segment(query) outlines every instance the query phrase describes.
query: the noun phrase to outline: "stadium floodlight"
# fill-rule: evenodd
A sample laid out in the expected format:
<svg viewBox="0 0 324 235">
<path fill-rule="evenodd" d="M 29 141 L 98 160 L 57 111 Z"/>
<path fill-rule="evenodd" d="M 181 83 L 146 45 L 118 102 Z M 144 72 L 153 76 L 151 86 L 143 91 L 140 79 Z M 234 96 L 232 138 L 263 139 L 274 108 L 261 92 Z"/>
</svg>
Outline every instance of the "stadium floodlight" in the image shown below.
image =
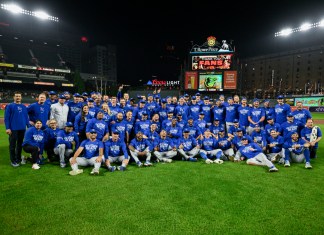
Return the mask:
<svg viewBox="0 0 324 235">
<path fill-rule="evenodd" d="M 52 21 L 59 22 L 59 21 L 58 17 L 51 16 L 46 13 L 47 12 L 41 11 L 31 11 L 23 9 L 19 6 L 14 4 L 1 4 L 1 9 L 3 9 L 11 12 L 16 14 L 21 13 L 21 14 L 33 16 L 43 20 L 48 20 Z"/>
<path fill-rule="evenodd" d="M 318 23 L 319 28 L 320 27 L 324 27 L 324 19 L 322 20 Z"/>
<path fill-rule="evenodd" d="M 291 28 L 288 28 L 284 29 L 277 33 L 276 34 L 275 36 L 286 36 L 290 35 L 293 31 L 293 29 Z"/>
<path fill-rule="evenodd" d="M 305 23 L 300 26 L 300 31 L 305 31 L 309 30 L 312 26 L 313 25 L 309 23 Z"/>
<path fill-rule="evenodd" d="M 275 33 L 275 37 L 282 36 L 286 36 L 291 34 L 292 33 L 303 31 L 306 31 L 310 29 L 320 27 L 324 27 L 324 19 L 318 22 L 312 23 L 305 23 L 300 26 L 301 27 L 285 29 Z"/>
<path fill-rule="evenodd" d="M 42 11 L 35 11 L 34 14 L 34 16 L 40 18 L 40 19 L 45 20 L 49 19 L 50 15 L 49 16 L 46 12 Z"/>
<path fill-rule="evenodd" d="M 1 8 L 5 10 L 7 10 L 15 14 L 22 13 L 23 13 L 23 9 L 19 6 L 15 4 L 1 4 Z"/>
</svg>

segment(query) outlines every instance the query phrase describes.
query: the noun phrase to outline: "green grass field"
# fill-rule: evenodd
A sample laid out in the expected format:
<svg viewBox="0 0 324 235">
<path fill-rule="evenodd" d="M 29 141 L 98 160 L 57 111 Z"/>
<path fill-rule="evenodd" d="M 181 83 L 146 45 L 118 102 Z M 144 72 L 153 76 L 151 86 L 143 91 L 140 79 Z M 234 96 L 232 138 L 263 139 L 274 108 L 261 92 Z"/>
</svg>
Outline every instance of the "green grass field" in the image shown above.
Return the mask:
<svg viewBox="0 0 324 235">
<path fill-rule="evenodd" d="M 1 234 L 145 234 L 285 234 L 323 234 L 324 230 L 324 173 L 324 141 L 321 141 L 317 159 L 312 160 L 313 170 L 306 170 L 303 164 L 294 164 L 289 168 L 278 165 L 279 173 L 269 173 L 265 167 L 249 166 L 242 162 L 238 163 L 226 162 L 222 165 L 176 161 L 170 164 L 159 164 L 149 168 L 138 168 L 132 164 L 128 168 L 126 172 L 108 172 L 102 168 L 99 176 L 89 176 L 91 168 L 86 168 L 83 174 L 73 177 L 68 175 L 69 168 L 61 169 L 57 163 L 45 164 L 39 171 L 31 170 L 31 163 L 14 169 L 9 165 L 8 141 L 3 125 L 0 128 L 0 208 L 0 222 Z M 320 126 L 324 131 L 324 125 Z"/>
</svg>

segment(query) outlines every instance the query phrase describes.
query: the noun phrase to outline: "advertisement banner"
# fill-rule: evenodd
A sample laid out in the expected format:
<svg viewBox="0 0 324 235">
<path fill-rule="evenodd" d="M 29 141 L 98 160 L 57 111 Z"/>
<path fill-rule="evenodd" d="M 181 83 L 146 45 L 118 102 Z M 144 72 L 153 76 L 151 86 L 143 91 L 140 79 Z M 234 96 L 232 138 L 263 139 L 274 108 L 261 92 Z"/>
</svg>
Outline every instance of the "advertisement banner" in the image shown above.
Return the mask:
<svg viewBox="0 0 324 235">
<path fill-rule="evenodd" d="M 231 68 L 232 60 L 232 54 L 222 54 L 220 55 L 210 55 L 196 56 L 192 56 L 192 70 L 206 70 L 225 69 L 229 69 Z"/>
<path fill-rule="evenodd" d="M 237 89 L 237 71 L 224 71 L 224 89 L 235 89 L 233 90 Z"/>
<path fill-rule="evenodd" d="M 310 107 L 309 110 L 311 112 L 324 113 L 324 106 L 320 107 Z"/>
<path fill-rule="evenodd" d="M 324 106 L 324 97 L 322 96 L 318 96 L 320 97 L 296 97 L 295 100 L 295 106 L 297 102 L 297 101 L 301 101 L 303 104 L 303 106 L 315 107 L 316 106 Z"/>
<path fill-rule="evenodd" d="M 199 87 L 197 86 L 198 80 L 198 73 L 196 72 L 187 71 L 186 73 L 185 71 L 185 89 L 196 89 Z"/>
</svg>

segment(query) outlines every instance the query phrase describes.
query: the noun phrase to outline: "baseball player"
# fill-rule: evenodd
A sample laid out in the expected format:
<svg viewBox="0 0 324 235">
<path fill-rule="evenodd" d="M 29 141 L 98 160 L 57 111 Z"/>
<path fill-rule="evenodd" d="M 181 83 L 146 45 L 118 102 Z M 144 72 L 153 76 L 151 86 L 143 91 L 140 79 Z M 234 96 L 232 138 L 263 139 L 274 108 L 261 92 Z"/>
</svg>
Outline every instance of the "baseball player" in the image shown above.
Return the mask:
<svg viewBox="0 0 324 235">
<path fill-rule="evenodd" d="M 94 167 L 90 174 L 94 175 L 98 175 L 102 160 L 104 156 L 103 153 L 104 149 L 104 145 L 101 141 L 97 140 L 97 132 L 94 128 L 89 131 L 89 139 L 83 141 L 80 146 L 75 153 L 73 157 L 69 159 L 71 166 L 72 170 L 68 173 L 73 176 L 83 173 L 83 169 L 78 169 L 78 166 L 89 166 L 87 165 L 94 166 Z"/>
<path fill-rule="evenodd" d="M 238 161 L 242 160 L 247 159 L 246 163 L 250 165 L 266 166 L 269 168 L 269 172 L 277 172 L 278 170 L 271 161 L 268 160 L 266 156 L 262 151 L 258 144 L 254 143 L 248 143 L 248 138 L 245 136 L 243 136 L 242 139 L 243 146 L 241 147 L 235 157 L 234 161 Z"/>
</svg>

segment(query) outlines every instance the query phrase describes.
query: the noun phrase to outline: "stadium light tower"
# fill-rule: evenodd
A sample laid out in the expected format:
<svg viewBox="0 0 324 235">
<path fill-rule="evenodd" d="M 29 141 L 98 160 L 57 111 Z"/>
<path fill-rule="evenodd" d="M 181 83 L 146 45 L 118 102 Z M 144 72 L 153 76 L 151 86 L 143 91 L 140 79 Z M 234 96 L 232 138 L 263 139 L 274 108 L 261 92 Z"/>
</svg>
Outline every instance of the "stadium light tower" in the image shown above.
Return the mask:
<svg viewBox="0 0 324 235">
<path fill-rule="evenodd" d="M 48 20 L 52 21 L 59 22 L 59 21 L 58 17 L 51 16 L 45 12 L 43 11 L 32 11 L 26 10 L 22 8 L 18 5 L 14 4 L 1 4 L 1 9 L 6 10 L 12 13 L 17 14 L 23 14 L 33 16 L 43 20 Z"/>
<path fill-rule="evenodd" d="M 283 36 L 287 36 L 293 33 L 304 31 L 306 31 L 313 28 L 324 27 L 324 19 L 318 22 L 312 23 L 308 23 L 308 22 L 303 24 L 299 27 L 295 28 L 290 28 L 284 29 L 280 31 L 275 33 L 275 37 Z"/>
</svg>

